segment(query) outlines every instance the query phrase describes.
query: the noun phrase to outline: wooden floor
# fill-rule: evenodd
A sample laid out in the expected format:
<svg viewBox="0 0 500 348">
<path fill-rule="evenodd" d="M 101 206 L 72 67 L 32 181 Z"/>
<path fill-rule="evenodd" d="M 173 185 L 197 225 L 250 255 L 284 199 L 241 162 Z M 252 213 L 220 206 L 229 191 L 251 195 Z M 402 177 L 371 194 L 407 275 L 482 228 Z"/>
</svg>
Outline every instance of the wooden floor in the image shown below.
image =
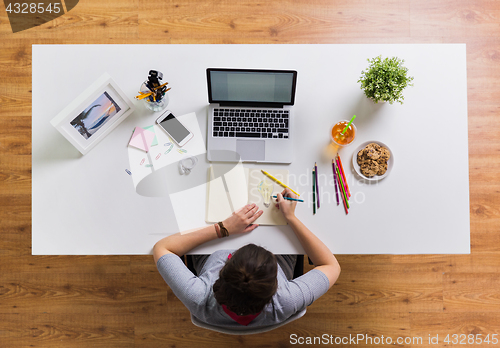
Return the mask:
<svg viewBox="0 0 500 348">
<path fill-rule="evenodd" d="M 458 347 L 489 334 L 490 343 L 481 346 L 494 347 L 493 335 L 500 340 L 500 4 L 497 0 L 293 0 L 282 1 L 112 0 L 108 1 L 82 0 L 71 12 L 41 26 L 13 34 L 4 7 L 0 5 L 0 160 L 0 347 L 121 347 L 283 347 L 293 345 L 292 333 L 299 337 L 331 335 L 333 340 L 364 334 L 373 340 L 360 342 L 359 346 L 384 346 L 376 341 L 389 337 L 395 342 L 400 337 L 411 343 L 386 346 L 429 347 L 429 338 L 439 336 L 437 347 L 453 345 L 453 333 Z M 242 43 L 467 43 L 471 240 L 472 255 L 389 256 L 338 256 L 343 271 L 337 284 L 324 296 L 309 307 L 304 318 L 278 330 L 257 336 L 226 336 L 194 327 L 187 311 L 161 279 L 150 256 L 69 257 L 31 256 L 31 44 L 103 44 Z M 451 343 L 443 342 L 448 333 Z"/>
</svg>

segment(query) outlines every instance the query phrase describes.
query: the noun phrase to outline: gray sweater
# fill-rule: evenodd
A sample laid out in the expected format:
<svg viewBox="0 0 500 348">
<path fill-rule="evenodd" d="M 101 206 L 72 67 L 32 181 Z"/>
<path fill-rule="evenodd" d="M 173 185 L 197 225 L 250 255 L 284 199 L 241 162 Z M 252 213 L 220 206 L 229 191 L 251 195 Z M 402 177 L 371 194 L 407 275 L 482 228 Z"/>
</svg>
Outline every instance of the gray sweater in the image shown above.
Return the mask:
<svg viewBox="0 0 500 348">
<path fill-rule="evenodd" d="M 195 317 L 204 322 L 214 325 L 230 328 L 242 327 L 241 325 L 229 317 L 215 299 L 213 293 L 212 286 L 219 277 L 219 271 L 224 265 L 232 251 L 228 250 L 222 250 L 213 253 L 207 260 L 197 277 L 188 269 L 176 254 L 166 254 L 157 261 L 157 268 L 165 281 L 174 293 Z M 288 281 L 282 269 L 278 265 L 278 289 L 271 301 L 262 311 L 247 327 L 262 327 L 281 323 L 294 314 L 301 311 L 327 292 L 329 285 L 329 280 L 323 272 L 313 269 L 300 277 Z"/>
</svg>

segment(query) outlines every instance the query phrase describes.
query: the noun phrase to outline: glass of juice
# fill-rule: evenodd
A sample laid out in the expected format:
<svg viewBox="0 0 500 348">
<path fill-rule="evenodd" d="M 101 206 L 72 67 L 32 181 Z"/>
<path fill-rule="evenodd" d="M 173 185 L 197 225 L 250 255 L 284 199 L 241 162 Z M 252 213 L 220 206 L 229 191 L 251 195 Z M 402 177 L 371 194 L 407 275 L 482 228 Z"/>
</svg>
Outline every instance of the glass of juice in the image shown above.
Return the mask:
<svg viewBox="0 0 500 348">
<path fill-rule="evenodd" d="M 354 141 L 356 134 L 356 127 L 352 122 L 343 135 L 342 132 L 348 124 L 350 122 L 346 120 L 342 120 L 333 125 L 331 129 L 331 136 L 333 143 L 339 146 L 343 147 L 348 145 Z"/>
</svg>

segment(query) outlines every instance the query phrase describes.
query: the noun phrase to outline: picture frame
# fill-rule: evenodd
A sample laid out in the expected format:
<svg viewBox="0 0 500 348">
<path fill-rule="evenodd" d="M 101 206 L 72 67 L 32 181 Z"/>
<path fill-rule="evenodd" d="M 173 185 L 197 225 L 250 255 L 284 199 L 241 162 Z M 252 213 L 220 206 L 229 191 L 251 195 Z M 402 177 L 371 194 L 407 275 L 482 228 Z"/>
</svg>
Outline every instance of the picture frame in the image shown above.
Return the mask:
<svg viewBox="0 0 500 348">
<path fill-rule="evenodd" d="M 49 122 L 84 156 L 92 149 L 135 110 L 135 108 L 131 101 L 128 99 L 109 74 L 105 73 L 91 85 L 58 114 Z"/>
</svg>

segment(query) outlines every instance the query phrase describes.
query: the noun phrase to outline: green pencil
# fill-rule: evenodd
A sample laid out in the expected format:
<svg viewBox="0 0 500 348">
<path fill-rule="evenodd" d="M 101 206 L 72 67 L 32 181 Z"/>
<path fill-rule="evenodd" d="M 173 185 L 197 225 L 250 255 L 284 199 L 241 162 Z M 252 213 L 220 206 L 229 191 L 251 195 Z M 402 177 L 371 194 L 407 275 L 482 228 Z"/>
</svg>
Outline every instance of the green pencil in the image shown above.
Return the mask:
<svg viewBox="0 0 500 348">
<path fill-rule="evenodd" d="M 315 170 L 313 170 L 312 173 L 313 191 L 313 214 L 317 213 L 316 212 L 316 195 L 315 178 Z"/>
<path fill-rule="evenodd" d="M 346 204 L 347 208 L 349 208 L 349 204 L 347 198 L 346 192 L 344 188 L 343 180 L 341 178 L 340 180 L 342 192 L 344 196 L 344 201 Z M 341 174 L 340 174 L 338 166 L 337 168 L 336 166 L 337 172 L 339 179 Z"/>
</svg>

